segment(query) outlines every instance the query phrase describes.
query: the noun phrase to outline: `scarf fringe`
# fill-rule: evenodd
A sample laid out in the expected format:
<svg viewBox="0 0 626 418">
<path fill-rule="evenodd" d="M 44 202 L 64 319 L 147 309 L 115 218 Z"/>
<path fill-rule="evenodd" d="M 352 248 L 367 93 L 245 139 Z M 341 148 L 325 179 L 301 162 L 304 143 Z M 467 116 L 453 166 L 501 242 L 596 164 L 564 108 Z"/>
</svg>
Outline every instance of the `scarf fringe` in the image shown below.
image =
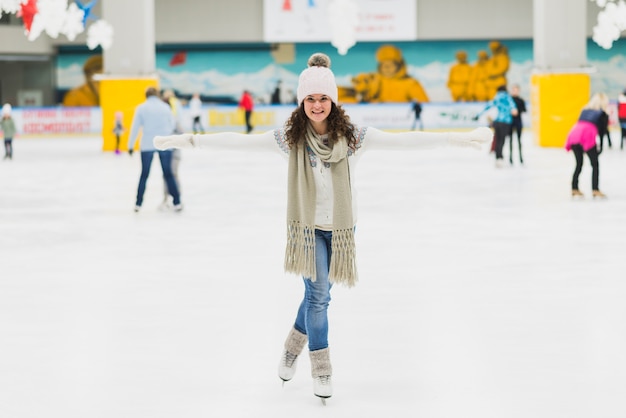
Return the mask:
<svg viewBox="0 0 626 418">
<path fill-rule="evenodd" d="M 352 288 L 358 280 L 356 261 L 354 233 L 354 228 L 342 230 L 333 230 L 331 246 L 332 252 L 329 275 L 329 280 L 333 283 L 340 283 Z"/>
<path fill-rule="evenodd" d="M 289 221 L 287 227 L 287 242 L 286 246 L 284 268 L 286 272 L 294 273 L 309 278 L 313 281 L 316 281 L 315 253 L 315 233 L 313 228 L 298 221 Z"/>
</svg>

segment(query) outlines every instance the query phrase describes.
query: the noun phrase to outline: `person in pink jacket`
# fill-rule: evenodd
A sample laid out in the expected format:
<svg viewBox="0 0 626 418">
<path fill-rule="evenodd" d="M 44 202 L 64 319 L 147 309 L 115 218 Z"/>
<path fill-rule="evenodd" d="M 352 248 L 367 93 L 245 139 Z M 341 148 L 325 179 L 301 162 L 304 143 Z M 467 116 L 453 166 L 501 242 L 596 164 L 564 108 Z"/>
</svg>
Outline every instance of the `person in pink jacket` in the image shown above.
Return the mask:
<svg viewBox="0 0 626 418">
<path fill-rule="evenodd" d="M 579 176 L 581 172 L 583 163 L 583 156 L 586 152 L 592 167 L 592 194 L 594 198 L 606 198 L 606 195 L 599 190 L 599 170 L 598 151 L 596 139 L 600 133 L 608 130 L 608 114 L 607 110 L 609 101 L 607 95 L 603 93 L 597 93 L 592 97 L 590 101 L 583 109 L 578 120 L 568 135 L 565 147 L 566 151 L 572 151 L 576 160 L 576 164 L 571 183 L 572 191 L 572 197 L 584 197 L 584 195 L 579 189 Z"/>
</svg>

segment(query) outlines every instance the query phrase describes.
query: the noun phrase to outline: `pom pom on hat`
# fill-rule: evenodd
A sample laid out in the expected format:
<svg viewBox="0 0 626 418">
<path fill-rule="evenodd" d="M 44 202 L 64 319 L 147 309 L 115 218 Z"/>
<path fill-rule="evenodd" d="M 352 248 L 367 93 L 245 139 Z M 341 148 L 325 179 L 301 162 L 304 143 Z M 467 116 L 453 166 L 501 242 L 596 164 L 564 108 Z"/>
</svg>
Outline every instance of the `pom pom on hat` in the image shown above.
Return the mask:
<svg viewBox="0 0 626 418">
<path fill-rule="evenodd" d="M 331 64 L 331 60 L 330 59 L 326 54 L 320 53 L 315 53 L 309 58 L 307 63 L 308 67 L 318 66 L 323 67 L 330 68 Z"/>
<path fill-rule="evenodd" d="M 338 91 L 334 75 L 330 68 L 330 59 L 327 55 L 320 53 L 316 53 L 311 56 L 308 61 L 309 68 L 305 69 L 300 75 L 297 91 L 297 95 L 298 105 L 300 105 L 306 96 L 316 94 L 322 94 L 328 96 L 336 104 L 338 100 Z"/>
<path fill-rule="evenodd" d="M 3 116 L 6 115 L 11 115 L 12 108 L 10 104 L 9 103 L 5 103 L 7 104 L 4 104 L 1 111 Z"/>
</svg>

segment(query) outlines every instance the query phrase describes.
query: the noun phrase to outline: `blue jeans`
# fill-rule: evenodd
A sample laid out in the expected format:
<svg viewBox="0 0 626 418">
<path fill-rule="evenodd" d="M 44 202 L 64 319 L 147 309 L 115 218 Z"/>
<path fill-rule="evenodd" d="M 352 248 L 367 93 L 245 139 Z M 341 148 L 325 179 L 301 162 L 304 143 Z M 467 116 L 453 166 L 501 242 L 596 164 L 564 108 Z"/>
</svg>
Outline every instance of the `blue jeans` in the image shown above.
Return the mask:
<svg viewBox="0 0 626 418">
<path fill-rule="evenodd" d="M 328 280 L 331 255 L 331 250 L 332 232 L 319 230 L 315 229 L 316 273 L 316 281 L 314 282 L 307 278 L 303 278 L 305 289 L 304 298 L 299 308 L 294 326 L 295 329 L 308 336 L 308 346 L 310 351 L 314 351 L 324 349 L 328 347 L 328 319 L 327 312 L 329 303 L 331 299 L 330 292 L 332 285 Z"/>
<path fill-rule="evenodd" d="M 178 188 L 172 172 L 172 150 L 168 150 L 164 151 L 141 151 L 141 155 L 142 169 L 137 194 L 136 205 L 141 206 L 143 202 L 143 198 L 154 154 L 156 152 L 158 153 L 163 173 L 164 179 L 167 185 L 169 192 L 173 198 L 173 204 L 176 205 L 180 203 L 180 196 Z"/>
</svg>

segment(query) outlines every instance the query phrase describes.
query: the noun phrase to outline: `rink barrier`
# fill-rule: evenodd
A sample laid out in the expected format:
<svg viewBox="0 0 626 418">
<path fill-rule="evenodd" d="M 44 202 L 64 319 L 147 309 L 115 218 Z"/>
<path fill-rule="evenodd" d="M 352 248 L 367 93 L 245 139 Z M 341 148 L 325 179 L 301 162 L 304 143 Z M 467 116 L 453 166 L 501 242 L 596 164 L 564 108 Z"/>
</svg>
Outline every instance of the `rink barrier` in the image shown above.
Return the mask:
<svg viewBox="0 0 626 418">
<path fill-rule="evenodd" d="M 101 135 L 103 127 L 102 110 L 98 107 L 26 107 L 13 109 L 13 116 L 19 137 L 66 136 L 82 136 Z M 425 130 L 444 130 L 465 129 L 486 125 L 488 112 L 477 121 L 472 120 L 485 106 L 481 101 L 470 103 L 424 103 L 422 114 L 422 123 Z M 353 122 L 360 126 L 373 126 L 381 129 L 402 131 L 411 129 L 414 119 L 410 102 L 400 104 L 347 104 L 343 106 Z M 233 131 L 238 132 L 245 132 L 243 113 L 237 106 L 225 105 L 203 105 L 202 123 L 207 132 Z M 260 132 L 280 127 L 293 111 L 294 105 L 256 105 L 252 117 L 252 122 L 256 132 Z M 182 106 L 180 120 L 183 131 L 190 132 L 192 120 L 187 106 Z M 611 125 L 617 126 L 617 116 L 616 103 L 612 102 L 610 108 Z M 528 112 L 522 115 L 524 127 L 530 127 L 531 105 L 527 102 Z M 127 126 L 125 136 L 130 130 L 130 126 Z"/>
</svg>

